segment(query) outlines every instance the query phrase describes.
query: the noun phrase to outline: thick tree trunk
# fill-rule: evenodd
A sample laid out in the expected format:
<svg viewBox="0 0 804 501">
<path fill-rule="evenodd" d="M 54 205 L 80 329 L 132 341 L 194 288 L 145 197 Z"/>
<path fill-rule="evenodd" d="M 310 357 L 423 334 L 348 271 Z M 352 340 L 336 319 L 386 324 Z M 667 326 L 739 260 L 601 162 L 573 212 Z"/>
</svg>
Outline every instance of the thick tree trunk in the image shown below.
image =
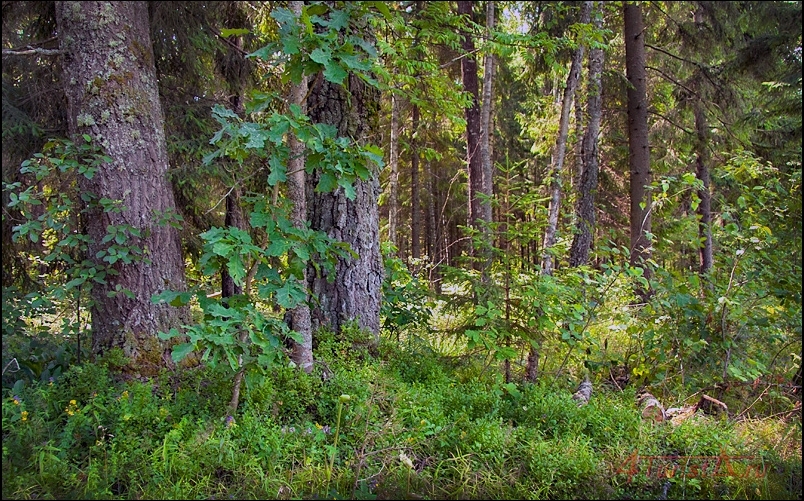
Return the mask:
<svg viewBox="0 0 804 501">
<path fill-rule="evenodd" d="M 711 221 L 711 201 L 708 144 L 709 135 L 705 112 L 700 101 L 696 100 L 694 104 L 694 112 L 697 137 L 696 152 L 696 176 L 703 183 L 703 188 L 697 191 L 700 201 L 698 208 L 698 213 L 700 217 L 699 225 L 700 249 L 700 275 L 706 275 L 711 269 L 713 265 L 713 247 Z"/>
<path fill-rule="evenodd" d="M 630 221 L 631 265 L 643 267 L 645 278 L 650 277 L 650 270 L 646 263 L 651 255 L 650 242 L 647 235 L 651 230 L 651 200 L 650 193 L 646 188 L 651 182 L 650 154 L 648 136 L 646 81 L 645 67 L 644 28 L 640 4 L 624 3 L 624 30 L 627 78 L 629 82 L 627 93 L 628 110 L 630 189 Z M 650 291 L 638 290 L 639 294 L 644 300 L 650 295 Z"/>
<path fill-rule="evenodd" d="M 468 182 L 468 196 L 469 202 L 468 225 L 475 229 L 479 229 L 483 218 L 483 210 L 479 194 L 483 192 L 483 174 L 480 147 L 481 126 L 480 121 L 480 107 L 478 101 L 478 71 L 473 38 L 470 33 L 462 31 L 462 48 L 465 54 L 461 59 L 461 67 L 463 90 L 471 95 L 472 103 L 465 109 L 466 125 L 466 131 Z M 473 18 L 472 0 L 461 0 L 457 2 L 459 15 L 466 15 L 471 21 Z"/>
<path fill-rule="evenodd" d="M 399 99 L 392 94 L 391 99 L 391 119 L 390 142 L 390 153 L 389 166 L 390 172 L 388 188 L 388 217 L 389 225 L 388 238 L 391 243 L 398 247 L 397 235 L 398 219 L 398 197 L 399 173 Z"/>
<path fill-rule="evenodd" d="M 287 183 L 288 197 L 293 205 L 291 215 L 292 222 L 295 227 L 303 230 L 306 226 L 307 216 L 307 204 L 305 192 L 306 186 L 304 144 L 291 134 L 289 138 L 290 156 L 288 163 L 288 179 Z M 291 360 L 300 368 L 308 373 L 312 372 L 313 366 L 313 340 L 310 308 L 307 302 L 302 302 L 290 311 L 291 329 L 300 334 L 302 342 L 292 341 Z M 300 83 L 291 86 L 290 97 L 290 104 L 298 104 L 304 112 L 305 106 L 305 98 L 308 90 L 307 77 L 303 77 Z M 302 15 L 303 1 L 295 0 L 290 2 L 290 8 L 298 18 Z M 306 287 L 308 274 L 305 269 L 300 280 Z"/>
<path fill-rule="evenodd" d="M 421 219 L 419 173 L 419 158 L 417 134 L 419 122 L 419 111 L 418 106 L 413 105 L 412 116 L 411 147 L 411 256 L 415 259 L 421 258 L 421 236 L 420 229 Z"/>
<path fill-rule="evenodd" d="M 87 134 L 103 146 L 112 161 L 100 167 L 93 178 L 79 177 L 81 191 L 118 204 L 125 209 L 119 212 L 96 207 L 87 219 L 87 228 L 90 239 L 89 255 L 100 268 L 108 265 L 100 257 L 116 242 L 102 243 L 108 227 L 140 230 L 141 238 L 129 234 L 122 247 L 138 246 L 144 255 L 128 264 L 118 261 L 110 266 L 117 274 L 107 274 L 107 284 L 94 284 L 92 309 L 93 353 L 100 354 L 119 346 L 130 360 L 130 371 L 153 375 L 162 367 L 172 365 L 168 346 L 159 341 L 156 333 L 187 323 L 189 309 L 151 304 L 151 296 L 166 289 L 184 290 L 185 282 L 181 243 L 176 228 L 156 223 L 157 214 L 176 212 L 175 202 L 166 175 L 168 168 L 163 117 L 158 95 L 146 2 L 56 2 L 56 15 L 64 57 L 65 87 L 68 105 L 68 122 L 71 135 Z M 117 287 L 132 292 L 133 298 L 119 291 Z"/>
<path fill-rule="evenodd" d="M 577 188 L 578 194 L 578 199 L 576 207 L 577 226 L 571 247 L 569 265 L 575 267 L 587 264 L 594 233 L 595 223 L 595 195 L 598 183 L 598 137 L 600 130 L 602 103 L 602 86 L 601 77 L 604 59 L 603 49 L 595 48 L 590 50 L 588 97 L 587 106 L 588 124 L 583 136 L 581 151 L 581 161 L 582 167 Z M 599 20 L 595 26 L 600 27 Z"/>
<path fill-rule="evenodd" d="M 358 257 L 354 259 L 340 259 L 336 265 L 334 276 L 329 276 L 322 268 L 320 276 L 308 267 L 310 289 L 317 302 L 312 311 L 312 330 L 325 326 L 330 327 L 338 333 L 347 321 L 356 320 L 360 327 L 369 331 L 377 338 L 380 325 L 381 286 L 384 273 L 379 244 L 379 216 L 377 202 L 380 189 L 376 173 L 368 180 L 354 182 L 356 196 L 354 200 L 347 199 L 342 188 L 330 193 L 319 193 L 314 190 L 320 174 L 314 172 L 307 180 L 308 218 L 313 229 L 323 231 L 331 237 L 349 244 Z M 350 75 L 345 88 L 317 77 L 308 98 L 308 114 L 314 122 L 326 123 L 336 127 L 340 136 L 365 141 L 375 125 L 378 98 L 376 91 L 356 76 Z"/>
</svg>

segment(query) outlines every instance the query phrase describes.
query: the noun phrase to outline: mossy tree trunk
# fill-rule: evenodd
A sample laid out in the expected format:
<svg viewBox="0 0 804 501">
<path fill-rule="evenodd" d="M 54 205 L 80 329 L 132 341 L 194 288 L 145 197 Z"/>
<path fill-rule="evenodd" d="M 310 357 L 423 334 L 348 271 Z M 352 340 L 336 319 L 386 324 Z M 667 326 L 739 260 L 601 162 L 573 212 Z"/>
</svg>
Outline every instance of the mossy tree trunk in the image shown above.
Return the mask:
<svg viewBox="0 0 804 501">
<path fill-rule="evenodd" d="M 166 289 L 184 290 L 185 282 L 181 245 L 178 231 L 169 225 L 156 223 L 160 214 L 175 213 L 175 201 L 166 175 L 168 168 L 163 117 L 159 99 L 149 28 L 147 4 L 143 2 L 56 2 L 56 14 L 61 46 L 64 53 L 65 90 L 67 98 L 69 131 L 80 142 L 80 134 L 86 134 L 102 145 L 111 162 L 101 166 L 93 178 L 79 177 L 81 192 L 92 195 L 93 207 L 87 221 L 87 231 L 90 238 L 89 255 L 98 268 L 108 267 L 114 272 L 107 275 L 105 284 L 94 284 L 92 291 L 92 350 L 97 355 L 119 346 L 130 359 L 130 372 L 148 375 L 171 363 L 169 347 L 159 341 L 157 333 L 186 323 L 189 310 L 151 303 L 151 295 Z M 117 256 L 124 250 L 141 249 L 143 255 L 127 263 L 123 259 L 112 262 L 112 246 Z M 118 230 L 120 241 L 102 242 L 110 230 Z"/>
</svg>

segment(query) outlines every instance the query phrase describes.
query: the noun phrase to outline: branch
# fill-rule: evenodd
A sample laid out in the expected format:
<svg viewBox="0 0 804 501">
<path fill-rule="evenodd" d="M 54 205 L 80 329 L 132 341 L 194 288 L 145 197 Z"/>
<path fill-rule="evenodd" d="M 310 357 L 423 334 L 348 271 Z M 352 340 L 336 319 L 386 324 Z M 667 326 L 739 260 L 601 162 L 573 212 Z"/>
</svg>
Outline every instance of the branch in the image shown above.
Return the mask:
<svg viewBox="0 0 804 501">
<path fill-rule="evenodd" d="M 35 55 L 35 54 L 48 56 L 64 54 L 64 51 L 60 49 L 52 49 L 36 48 L 29 45 L 24 49 L 16 50 L 18 49 L 2 49 L 2 56 L 14 56 Z"/>
<path fill-rule="evenodd" d="M 693 132 L 674 122 L 674 121 L 667 117 L 657 112 L 652 110 L 648 110 L 648 112 L 665 120 L 679 129 L 686 133 L 691 135 L 694 134 Z"/>
</svg>

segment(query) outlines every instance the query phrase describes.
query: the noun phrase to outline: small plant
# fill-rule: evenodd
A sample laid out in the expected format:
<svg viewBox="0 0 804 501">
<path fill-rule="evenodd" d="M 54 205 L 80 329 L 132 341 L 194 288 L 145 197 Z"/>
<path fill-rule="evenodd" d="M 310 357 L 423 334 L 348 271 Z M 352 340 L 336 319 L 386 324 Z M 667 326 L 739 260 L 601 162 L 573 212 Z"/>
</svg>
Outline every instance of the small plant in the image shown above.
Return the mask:
<svg viewBox="0 0 804 501">
<path fill-rule="evenodd" d="M 348 403 L 351 399 L 351 395 L 344 394 L 339 397 L 337 412 L 336 426 L 333 444 L 330 449 L 330 459 L 327 471 L 326 491 L 328 492 L 331 475 L 334 463 L 334 460 L 337 450 L 341 420 L 342 408 L 344 403 Z"/>
</svg>

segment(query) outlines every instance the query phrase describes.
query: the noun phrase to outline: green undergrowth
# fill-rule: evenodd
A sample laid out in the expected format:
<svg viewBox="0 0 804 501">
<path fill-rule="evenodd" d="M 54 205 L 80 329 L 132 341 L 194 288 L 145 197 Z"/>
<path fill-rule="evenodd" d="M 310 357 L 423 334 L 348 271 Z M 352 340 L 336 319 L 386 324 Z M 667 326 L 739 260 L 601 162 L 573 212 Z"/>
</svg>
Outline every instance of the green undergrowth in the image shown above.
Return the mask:
<svg viewBox="0 0 804 501">
<path fill-rule="evenodd" d="M 589 405 L 578 408 L 571 397 L 574 387 L 548 378 L 536 384 L 505 384 L 494 370 L 482 370 L 483 360 L 464 359 L 464 367 L 477 363 L 479 370 L 458 372 L 424 344 L 381 342 L 379 356 L 329 335 L 318 343 L 316 371 L 309 376 L 289 367 L 276 368 L 266 376 L 249 375 L 237 415 L 228 420 L 225 409 L 231 394 L 231 374 L 206 368 L 186 369 L 147 381 L 114 379 L 113 360 L 73 367 L 60 378 L 3 394 L 2 498 L 161 499 L 324 499 L 549 499 L 572 498 L 625 499 L 683 498 L 688 499 L 792 499 L 801 497 L 801 418 L 785 421 L 771 418 L 737 422 L 700 415 L 676 426 L 643 422 L 635 403 L 635 388 L 612 392 L 597 384 Z"/>
</svg>

